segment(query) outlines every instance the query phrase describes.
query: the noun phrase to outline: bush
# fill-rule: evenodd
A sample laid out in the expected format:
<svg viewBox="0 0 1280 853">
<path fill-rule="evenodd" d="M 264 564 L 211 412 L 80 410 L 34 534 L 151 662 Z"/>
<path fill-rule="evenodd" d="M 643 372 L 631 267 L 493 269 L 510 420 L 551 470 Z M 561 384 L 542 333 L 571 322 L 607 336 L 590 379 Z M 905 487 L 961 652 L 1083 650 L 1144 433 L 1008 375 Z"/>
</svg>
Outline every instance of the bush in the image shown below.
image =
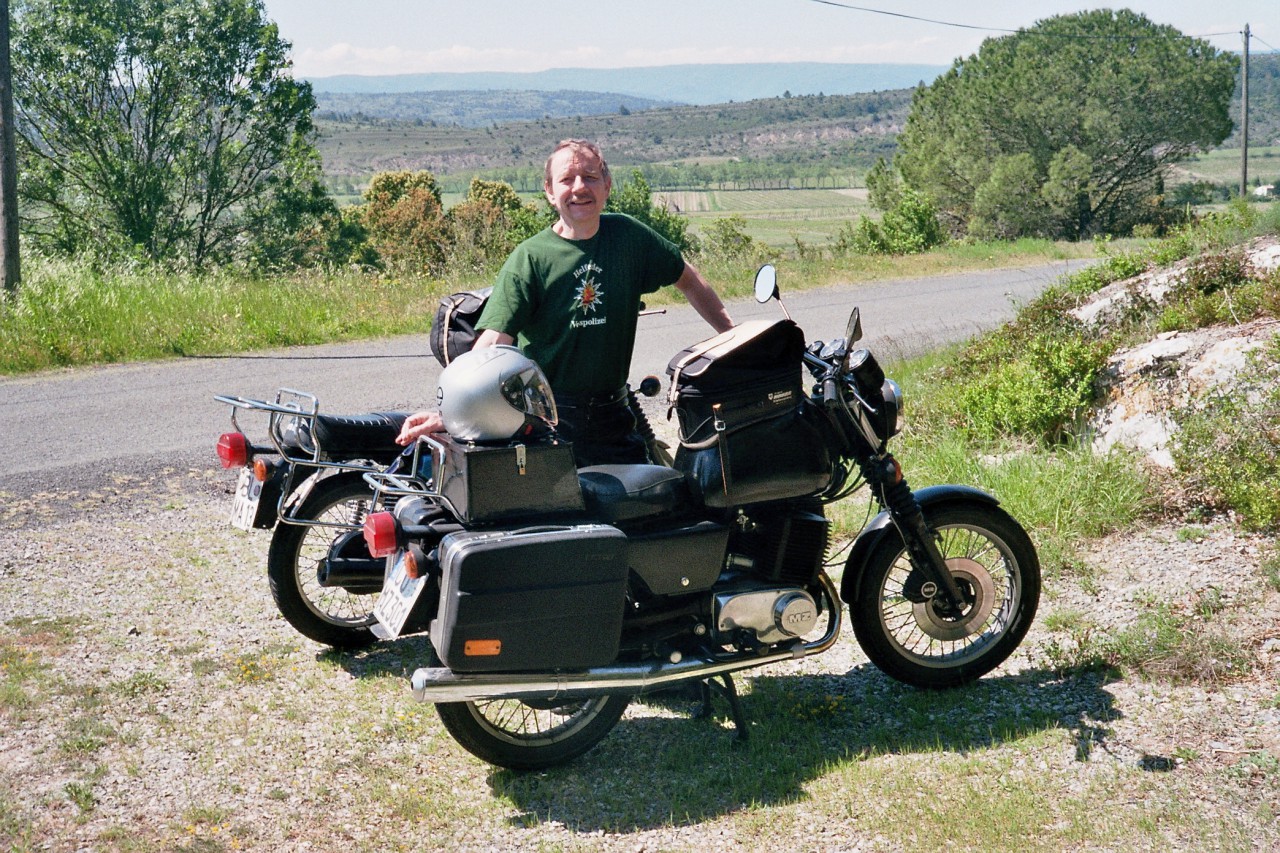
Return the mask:
<svg viewBox="0 0 1280 853">
<path fill-rule="evenodd" d="M 365 194 L 362 221 L 368 232 L 369 241 L 388 265 L 407 271 L 437 274 L 443 271 L 450 244 L 450 230 L 442 207 L 440 191 L 433 175 L 426 171 L 411 172 L 402 171 L 375 174 Z"/>
<path fill-rule="evenodd" d="M 1180 429 L 1172 450 L 1178 472 L 1207 503 L 1234 510 L 1245 528 L 1256 530 L 1280 529 L 1280 426 L 1280 336 L 1261 351 L 1251 355 L 1248 368 L 1237 377 L 1234 383 L 1174 414 Z"/>
<path fill-rule="evenodd" d="M 1061 337 L 1036 337 L 1015 357 L 993 361 L 973 376 L 960 390 L 958 401 L 965 425 L 979 436 L 989 438 L 1007 435 L 1029 436 L 1048 443 L 1057 443 L 1063 440 L 1092 400 L 1095 375 L 1103 363 L 1103 348 L 1096 343 L 1076 335 Z"/>
<path fill-rule="evenodd" d="M 854 227 L 846 224 L 837 237 L 836 253 L 850 252 L 867 255 L 886 254 L 893 255 L 916 254 L 945 243 L 946 236 L 938 219 L 936 206 L 928 197 L 904 187 L 898 195 L 896 205 L 887 211 L 879 224 L 863 215 Z"/>
<path fill-rule="evenodd" d="M 746 220 L 739 213 L 730 216 L 713 220 L 703 233 L 699 242 L 698 253 L 711 260 L 722 261 L 761 261 L 768 250 L 745 232 Z"/>
</svg>

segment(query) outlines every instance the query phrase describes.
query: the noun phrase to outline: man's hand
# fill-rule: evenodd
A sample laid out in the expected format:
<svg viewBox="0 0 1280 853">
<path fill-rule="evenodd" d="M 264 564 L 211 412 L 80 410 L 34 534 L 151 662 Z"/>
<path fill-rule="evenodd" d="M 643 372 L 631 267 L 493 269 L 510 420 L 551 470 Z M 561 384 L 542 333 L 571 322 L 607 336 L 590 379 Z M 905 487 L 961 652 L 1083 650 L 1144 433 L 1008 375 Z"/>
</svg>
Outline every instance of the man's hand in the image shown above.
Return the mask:
<svg viewBox="0 0 1280 853">
<path fill-rule="evenodd" d="M 401 431 L 395 440 L 400 446 L 407 446 L 422 436 L 433 433 L 445 432 L 441 415 L 437 412 L 422 411 L 410 415 L 405 421 Z"/>
</svg>

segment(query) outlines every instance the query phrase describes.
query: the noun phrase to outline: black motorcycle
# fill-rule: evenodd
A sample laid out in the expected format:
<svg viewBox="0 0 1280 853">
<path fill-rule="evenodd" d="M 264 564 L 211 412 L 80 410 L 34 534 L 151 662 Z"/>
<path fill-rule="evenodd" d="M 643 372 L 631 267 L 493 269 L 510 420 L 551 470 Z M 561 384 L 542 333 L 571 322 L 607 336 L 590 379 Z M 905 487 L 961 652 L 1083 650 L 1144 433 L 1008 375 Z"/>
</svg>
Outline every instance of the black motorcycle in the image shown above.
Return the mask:
<svg viewBox="0 0 1280 853">
<path fill-rule="evenodd" d="M 371 555 L 388 557 L 374 631 L 388 638 L 427 631 L 433 659 L 411 675 L 415 698 L 435 703 L 445 727 L 462 746 L 487 762 L 514 769 L 544 768 L 580 756 L 609 733 L 634 696 L 686 682 L 726 698 L 741 736 L 746 732 L 731 673 L 822 653 L 835 644 L 847 604 L 857 640 L 873 663 L 896 680 L 934 689 L 972 682 L 1004 661 L 1024 638 L 1036 611 L 1040 590 L 1039 560 L 1027 533 L 989 494 L 967 486 L 943 485 L 912 491 L 887 444 L 899 431 L 903 396 L 867 349 L 853 347 L 862 335 L 856 308 L 843 338 L 809 345 L 791 319 L 749 322 L 686 349 L 669 362 L 670 400 L 681 429 L 674 465 L 605 465 L 574 469 L 571 449 L 554 436 L 484 445 L 440 436 L 424 440 L 410 470 L 365 476 L 396 507 L 367 517 L 363 530 Z M 882 509 L 851 544 L 838 585 L 828 574 L 831 524 L 823 510 L 865 484 Z M 777 297 L 775 269 L 766 265 L 756 277 L 761 302 Z"/>
</svg>

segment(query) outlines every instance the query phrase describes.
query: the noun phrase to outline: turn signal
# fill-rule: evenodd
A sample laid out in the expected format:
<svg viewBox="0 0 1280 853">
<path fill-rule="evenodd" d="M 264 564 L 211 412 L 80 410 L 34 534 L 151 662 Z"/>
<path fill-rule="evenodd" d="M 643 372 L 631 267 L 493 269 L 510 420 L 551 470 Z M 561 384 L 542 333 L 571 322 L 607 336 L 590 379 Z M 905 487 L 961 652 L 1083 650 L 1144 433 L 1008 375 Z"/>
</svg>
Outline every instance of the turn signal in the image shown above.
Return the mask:
<svg viewBox="0 0 1280 853">
<path fill-rule="evenodd" d="M 371 556 L 377 558 L 383 558 L 394 554 L 398 549 L 397 523 L 392 513 L 384 511 L 370 514 L 366 517 L 362 528 L 364 538 Z"/>
<path fill-rule="evenodd" d="M 223 468 L 242 467 L 248 463 L 249 457 L 249 446 L 246 436 L 239 432 L 232 432 L 221 435 L 216 446 L 216 451 Z"/>
<path fill-rule="evenodd" d="M 271 474 L 271 467 L 266 460 L 262 458 L 254 459 L 253 466 L 254 478 L 259 482 L 266 482 L 269 478 Z"/>
<path fill-rule="evenodd" d="M 407 577 L 414 580 L 418 579 L 422 576 L 421 565 L 419 562 L 415 547 L 411 545 L 405 551 L 403 558 L 404 571 Z"/>
</svg>

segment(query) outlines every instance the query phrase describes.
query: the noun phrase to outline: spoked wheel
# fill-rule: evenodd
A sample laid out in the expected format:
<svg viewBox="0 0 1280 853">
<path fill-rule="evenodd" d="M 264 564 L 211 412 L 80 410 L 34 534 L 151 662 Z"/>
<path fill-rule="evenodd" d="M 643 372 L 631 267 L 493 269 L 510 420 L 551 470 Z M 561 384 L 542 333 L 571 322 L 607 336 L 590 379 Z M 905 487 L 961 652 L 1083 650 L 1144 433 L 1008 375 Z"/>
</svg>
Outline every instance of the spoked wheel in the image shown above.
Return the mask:
<svg viewBox="0 0 1280 853">
<path fill-rule="evenodd" d="M 515 770 L 535 770 L 566 762 L 588 751 L 607 735 L 618 722 L 631 700 L 626 696 L 596 696 L 585 699 L 544 701 L 503 699 L 437 704 L 436 708 L 445 727 L 458 743 L 474 755 L 492 764 Z"/>
<path fill-rule="evenodd" d="M 363 541 L 349 535 L 349 528 L 281 523 L 274 530 L 268 556 L 268 574 L 272 595 L 280 612 L 295 629 L 312 640 L 341 649 L 360 648 L 376 640 L 369 627 L 374 623 L 373 609 L 378 597 L 378 592 L 357 594 L 339 586 L 325 587 L 319 584 L 318 570 L 336 543 L 340 545 L 344 556 L 354 556 L 350 551 L 355 548 L 363 551 Z M 372 491 L 359 475 L 341 474 L 318 482 L 296 512 L 299 517 L 332 524 L 361 526 L 372 505 Z"/>
<path fill-rule="evenodd" d="M 1040 569 L 1035 550 L 1024 530 L 1000 508 L 983 504 L 970 504 L 926 512 L 926 522 L 937 533 L 939 548 L 964 597 L 966 605 L 959 614 L 943 614 L 933 600 L 919 601 L 920 575 L 915 574 L 902 542 L 897 536 L 888 536 L 873 550 L 867 562 L 856 601 L 851 604 L 855 634 L 871 661 L 888 675 L 915 686 L 934 688 L 953 686 L 975 680 L 1003 662 L 1024 638 L 1036 611 L 1040 590 Z"/>
</svg>

